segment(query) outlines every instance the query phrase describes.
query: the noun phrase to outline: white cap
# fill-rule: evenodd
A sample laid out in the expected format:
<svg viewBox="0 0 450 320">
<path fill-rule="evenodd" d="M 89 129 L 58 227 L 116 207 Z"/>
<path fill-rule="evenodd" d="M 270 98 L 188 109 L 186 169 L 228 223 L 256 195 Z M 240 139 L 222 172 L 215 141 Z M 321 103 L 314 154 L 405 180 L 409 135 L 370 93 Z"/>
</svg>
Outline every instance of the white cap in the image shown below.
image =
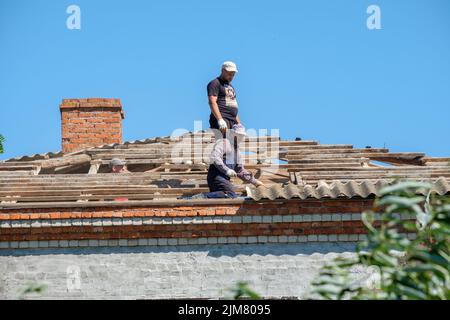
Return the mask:
<svg viewBox="0 0 450 320">
<path fill-rule="evenodd" d="M 235 63 L 231 61 L 225 61 L 222 66 L 222 69 L 226 69 L 224 70 L 228 71 L 232 72 L 230 71 L 238 72 L 237 67 Z"/>
<path fill-rule="evenodd" d="M 124 166 L 125 164 L 126 163 L 122 160 L 117 158 L 113 158 L 112 160 L 111 158 L 109 165 L 111 166 L 109 167 L 116 166 Z"/>
</svg>

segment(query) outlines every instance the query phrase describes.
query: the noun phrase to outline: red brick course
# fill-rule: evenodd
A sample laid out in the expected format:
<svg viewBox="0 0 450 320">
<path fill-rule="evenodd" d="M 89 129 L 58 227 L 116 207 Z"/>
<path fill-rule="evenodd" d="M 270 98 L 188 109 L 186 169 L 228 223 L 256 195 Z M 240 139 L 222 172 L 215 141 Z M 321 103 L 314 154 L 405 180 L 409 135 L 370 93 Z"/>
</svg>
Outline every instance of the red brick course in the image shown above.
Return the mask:
<svg viewBox="0 0 450 320">
<path fill-rule="evenodd" d="M 44 208 L 12 209 L 0 209 L 0 220 L 55 219 L 99 218 L 146 217 L 179 217 L 202 216 L 229 215 L 273 215 L 335 213 L 360 213 L 373 207 L 373 199 L 321 199 L 319 200 L 291 200 L 267 202 L 236 204 L 210 206 L 206 205 L 180 206 L 126 207 L 97 207 L 75 208 L 54 208 L 50 209 Z"/>
<path fill-rule="evenodd" d="M 0 241 L 67 240 L 100 239 L 170 238 L 224 237 L 231 236 L 264 236 L 340 234 L 358 234 L 365 233 L 365 228 L 360 220 L 353 221 L 321 221 L 299 222 L 255 223 L 225 223 L 130 225 L 94 226 L 90 225 L 57 227 L 53 226 L 43 227 L 0 228 Z M 372 208 L 373 199 L 322 199 L 320 200 L 286 200 L 270 202 L 235 204 L 215 206 L 199 205 L 188 206 L 128 207 L 98 207 L 47 209 L 43 208 L 35 209 L 6 209 L 0 210 L 0 220 L 27 220 L 31 223 L 35 220 L 70 219 L 84 219 L 166 217 L 236 216 L 293 215 L 313 214 L 359 213 Z"/>
</svg>

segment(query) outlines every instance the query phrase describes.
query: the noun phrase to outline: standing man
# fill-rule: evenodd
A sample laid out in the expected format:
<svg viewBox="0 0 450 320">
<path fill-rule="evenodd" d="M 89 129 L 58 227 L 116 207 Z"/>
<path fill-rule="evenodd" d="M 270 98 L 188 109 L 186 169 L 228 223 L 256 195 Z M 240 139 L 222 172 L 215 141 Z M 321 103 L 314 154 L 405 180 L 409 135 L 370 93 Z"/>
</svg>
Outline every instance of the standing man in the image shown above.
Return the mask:
<svg viewBox="0 0 450 320">
<path fill-rule="evenodd" d="M 211 111 L 209 123 L 212 129 L 219 129 L 224 134 L 227 129 L 231 129 L 236 124 L 240 124 L 240 120 L 238 114 L 238 104 L 236 98 L 236 93 L 234 87 L 230 84 L 238 70 L 235 63 L 230 61 L 225 61 L 222 66 L 221 75 L 209 83 L 207 87 L 208 96 L 208 100 Z"/>
</svg>

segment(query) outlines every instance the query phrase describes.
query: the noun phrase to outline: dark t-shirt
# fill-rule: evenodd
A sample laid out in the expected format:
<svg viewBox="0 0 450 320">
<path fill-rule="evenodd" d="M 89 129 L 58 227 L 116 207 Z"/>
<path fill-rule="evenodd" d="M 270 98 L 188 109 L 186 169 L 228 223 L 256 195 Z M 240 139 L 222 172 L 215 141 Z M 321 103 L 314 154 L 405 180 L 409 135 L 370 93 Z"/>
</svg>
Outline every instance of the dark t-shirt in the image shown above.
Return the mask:
<svg viewBox="0 0 450 320">
<path fill-rule="evenodd" d="M 236 120 L 235 119 L 238 113 L 238 106 L 236 98 L 236 93 L 234 88 L 229 82 L 218 77 L 210 82 L 207 87 L 208 96 L 217 96 L 217 103 L 221 114 L 224 119 Z M 214 117 L 212 112 L 210 118 Z"/>
</svg>

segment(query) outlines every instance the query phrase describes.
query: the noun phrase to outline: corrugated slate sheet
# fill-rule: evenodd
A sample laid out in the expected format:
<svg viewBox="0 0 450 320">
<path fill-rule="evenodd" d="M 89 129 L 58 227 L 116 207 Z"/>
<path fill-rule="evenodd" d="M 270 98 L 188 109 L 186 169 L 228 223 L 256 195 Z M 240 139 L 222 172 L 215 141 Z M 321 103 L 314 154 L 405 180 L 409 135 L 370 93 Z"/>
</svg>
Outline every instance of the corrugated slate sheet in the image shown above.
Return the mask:
<svg viewBox="0 0 450 320">
<path fill-rule="evenodd" d="M 310 185 L 301 185 L 289 184 L 285 186 L 279 185 L 273 185 L 269 187 L 247 187 L 247 195 L 255 200 L 268 199 L 272 200 L 281 198 L 286 199 L 298 198 L 302 199 L 313 198 L 319 199 L 324 198 L 334 198 L 343 197 L 350 198 L 357 197 L 366 198 L 372 195 L 379 195 L 380 190 L 384 187 L 390 185 L 393 181 L 382 180 L 372 181 L 371 180 L 360 182 L 351 181 L 345 182 L 335 181 L 331 183 L 321 182 L 316 186 Z M 443 177 L 433 181 L 427 180 L 421 180 L 425 182 L 432 184 L 432 191 L 440 195 L 444 195 L 450 192 L 450 181 Z"/>
</svg>

